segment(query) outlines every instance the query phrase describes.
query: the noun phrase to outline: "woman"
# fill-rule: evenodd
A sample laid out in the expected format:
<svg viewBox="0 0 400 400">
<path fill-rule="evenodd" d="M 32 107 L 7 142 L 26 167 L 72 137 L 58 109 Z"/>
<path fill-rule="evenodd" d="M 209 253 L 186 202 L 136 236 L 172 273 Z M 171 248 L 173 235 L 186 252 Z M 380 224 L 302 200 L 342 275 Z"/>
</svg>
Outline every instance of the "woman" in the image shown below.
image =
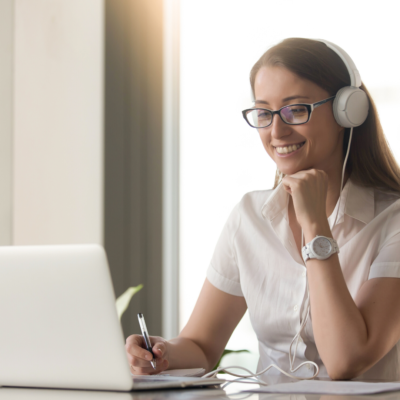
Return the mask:
<svg viewBox="0 0 400 400">
<path fill-rule="evenodd" d="M 128 336 L 126 347 L 133 374 L 152 374 L 167 369 L 202 367 L 210 371 L 221 355 L 230 336 L 247 309 L 259 341 L 260 357 L 258 372 L 274 363 L 289 373 L 289 345 L 307 316 L 307 280 L 310 299 L 311 315 L 302 331 L 296 352 L 296 365 L 308 360 L 315 362 L 320 368 L 319 377 L 335 379 L 367 379 L 400 380 L 400 278 L 400 246 L 400 170 L 385 140 L 374 104 L 365 86 L 360 86 L 367 94 L 369 105 L 368 117 L 362 125 L 355 128 L 341 190 L 342 168 L 349 140 L 349 131 L 336 122 L 332 109 L 333 100 L 338 90 L 350 84 L 349 72 L 339 55 L 319 41 L 293 38 L 285 40 L 267 51 L 253 67 L 250 78 L 257 110 L 243 112 L 250 124 L 257 127 L 264 148 L 278 166 L 274 190 L 252 192 L 245 195 L 232 212 L 222 232 L 207 273 L 207 277 L 190 320 L 177 338 L 167 341 L 158 337 L 151 338 L 158 366 L 154 371 L 150 365 L 151 354 L 144 349 L 141 335 Z M 302 237 L 308 245 L 317 235 L 336 240 L 340 250 L 323 259 L 312 258 L 302 263 Z M 261 377 L 271 382 L 279 382 L 282 375 L 272 368 Z M 313 377 L 314 369 L 306 365 L 293 374 L 300 377 Z M 291 124 L 292 115 L 310 112 L 300 124 Z M 250 115 L 255 112 L 258 121 L 268 115 L 263 124 L 251 122 Z M 304 106 L 291 106 L 295 104 L 314 104 L 314 109 Z M 281 111 L 272 115 L 268 110 Z"/>
</svg>

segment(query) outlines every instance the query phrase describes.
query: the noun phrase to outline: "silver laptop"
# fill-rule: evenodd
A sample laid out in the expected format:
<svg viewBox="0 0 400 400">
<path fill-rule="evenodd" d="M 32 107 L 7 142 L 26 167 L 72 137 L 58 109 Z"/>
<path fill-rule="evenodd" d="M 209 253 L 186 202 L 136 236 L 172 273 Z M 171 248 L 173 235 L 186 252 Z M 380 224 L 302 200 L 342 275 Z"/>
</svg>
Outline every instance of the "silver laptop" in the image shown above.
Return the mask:
<svg viewBox="0 0 400 400">
<path fill-rule="evenodd" d="M 179 387 L 202 386 L 223 383 L 219 379 L 204 380 L 200 378 L 158 377 L 151 379 L 132 379 L 124 346 L 125 342 L 115 307 L 115 299 L 105 251 L 99 245 L 69 245 L 67 246 L 44 246 L 0 247 L 0 386 L 110 390 L 123 391 Z"/>
</svg>

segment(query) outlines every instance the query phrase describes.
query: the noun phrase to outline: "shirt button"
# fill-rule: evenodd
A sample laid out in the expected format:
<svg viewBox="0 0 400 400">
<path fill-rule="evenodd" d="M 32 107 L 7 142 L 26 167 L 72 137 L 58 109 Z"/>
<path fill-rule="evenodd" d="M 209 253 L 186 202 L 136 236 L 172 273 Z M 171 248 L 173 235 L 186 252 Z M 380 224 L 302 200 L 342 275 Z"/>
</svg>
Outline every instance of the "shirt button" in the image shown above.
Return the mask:
<svg viewBox="0 0 400 400">
<path fill-rule="evenodd" d="M 298 311 L 298 305 L 295 305 L 294 307 L 294 311 Z"/>
</svg>

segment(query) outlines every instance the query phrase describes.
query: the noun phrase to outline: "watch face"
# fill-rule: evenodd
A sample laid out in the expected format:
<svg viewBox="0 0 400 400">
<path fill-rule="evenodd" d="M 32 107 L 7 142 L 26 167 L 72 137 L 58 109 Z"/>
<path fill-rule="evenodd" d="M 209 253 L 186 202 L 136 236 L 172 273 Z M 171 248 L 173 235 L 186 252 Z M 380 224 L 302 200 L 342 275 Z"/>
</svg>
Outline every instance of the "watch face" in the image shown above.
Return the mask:
<svg viewBox="0 0 400 400">
<path fill-rule="evenodd" d="M 328 257 L 332 249 L 332 247 L 330 242 L 327 238 L 323 237 L 317 237 L 313 242 L 312 249 L 314 253 L 318 256 L 323 257 Z"/>
</svg>

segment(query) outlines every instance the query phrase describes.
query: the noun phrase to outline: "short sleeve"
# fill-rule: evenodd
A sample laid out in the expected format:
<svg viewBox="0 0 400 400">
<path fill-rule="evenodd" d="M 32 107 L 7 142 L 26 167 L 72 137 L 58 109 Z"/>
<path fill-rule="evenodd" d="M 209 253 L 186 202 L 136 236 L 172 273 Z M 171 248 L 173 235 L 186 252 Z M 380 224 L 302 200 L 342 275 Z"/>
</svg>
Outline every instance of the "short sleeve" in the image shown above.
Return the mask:
<svg viewBox="0 0 400 400">
<path fill-rule="evenodd" d="M 232 295 L 239 296 L 243 296 L 240 283 L 240 277 L 234 243 L 235 236 L 240 226 L 240 220 L 239 205 L 237 205 L 230 214 L 216 245 L 207 273 L 207 278 L 211 284 L 220 290 Z"/>
<path fill-rule="evenodd" d="M 381 277 L 389 277 L 400 278 L 400 232 L 398 232 L 387 240 L 386 240 L 381 249 L 378 255 L 371 265 L 370 271 L 368 279 L 376 278 Z"/>
</svg>

